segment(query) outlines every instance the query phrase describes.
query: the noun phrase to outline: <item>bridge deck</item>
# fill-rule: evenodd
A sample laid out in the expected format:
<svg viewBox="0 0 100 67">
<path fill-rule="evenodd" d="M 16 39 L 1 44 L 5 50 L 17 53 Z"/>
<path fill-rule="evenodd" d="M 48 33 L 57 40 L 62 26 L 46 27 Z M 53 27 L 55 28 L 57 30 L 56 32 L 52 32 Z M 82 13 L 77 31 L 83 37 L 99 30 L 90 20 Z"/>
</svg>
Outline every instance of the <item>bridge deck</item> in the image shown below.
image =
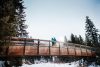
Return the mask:
<svg viewBox="0 0 100 67">
<path fill-rule="evenodd" d="M 56 42 L 56 44 L 52 46 L 52 42 L 47 40 L 32 39 L 28 39 L 22 38 L 24 39 L 20 38 L 12 38 L 11 42 L 9 46 L 3 46 L 5 45 L 0 46 L 0 57 L 13 56 L 17 57 L 24 56 L 92 56 L 90 57 L 95 56 L 95 52 L 91 50 L 91 47 L 79 45 L 70 43 L 65 44 L 60 42 Z"/>
</svg>

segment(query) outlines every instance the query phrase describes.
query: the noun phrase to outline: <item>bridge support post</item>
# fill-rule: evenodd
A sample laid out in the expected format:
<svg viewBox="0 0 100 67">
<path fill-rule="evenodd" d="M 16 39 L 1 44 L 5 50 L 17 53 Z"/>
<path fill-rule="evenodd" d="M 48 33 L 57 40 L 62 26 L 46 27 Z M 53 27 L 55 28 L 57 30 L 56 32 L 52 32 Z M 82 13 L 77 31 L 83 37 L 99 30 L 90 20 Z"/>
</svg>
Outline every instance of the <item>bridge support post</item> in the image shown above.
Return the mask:
<svg viewBox="0 0 100 67">
<path fill-rule="evenodd" d="M 50 54 L 50 40 L 49 42 L 49 56 Z"/>
<path fill-rule="evenodd" d="M 37 52 L 37 55 L 39 55 L 39 48 L 40 40 L 38 38 L 38 45 L 37 50 L 38 48 Z"/>
<path fill-rule="evenodd" d="M 67 42 L 67 53 L 69 56 L 69 47 Z"/>
<path fill-rule="evenodd" d="M 74 47 L 75 55 L 76 57 L 76 47 L 74 43 Z"/>
<path fill-rule="evenodd" d="M 26 39 L 25 37 L 24 43 L 23 54 L 24 57 L 25 55 L 25 49 L 26 43 Z"/>
<path fill-rule="evenodd" d="M 93 57 L 92 51 L 93 53 L 92 48 L 92 46 L 91 49 L 91 54 Z"/>
<path fill-rule="evenodd" d="M 82 49 L 80 44 L 80 47 L 81 55 L 82 57 Z"/>
<path fill-rule="evenodd" d="M 60 41 L 59 43 L 59 57 L 60 55 Z"/>
<path fill-rule="evenodd" d="M 9 53 L 9 47 L 11 44 L 11 38 L 12 40 L 11 36 L 9 36 L 9 40 L 5 40 L 6 50 L 6 59 L 10 58 L 8 57 Z M 6 45 L 7 44 L 9 45 Z"/>
<path fill-rule="evenodd" d="M 87 44 L 85 47 L 86 49 L 86 53 L 88 57 L 87 46 L 86 48 Z"/>
</svg>

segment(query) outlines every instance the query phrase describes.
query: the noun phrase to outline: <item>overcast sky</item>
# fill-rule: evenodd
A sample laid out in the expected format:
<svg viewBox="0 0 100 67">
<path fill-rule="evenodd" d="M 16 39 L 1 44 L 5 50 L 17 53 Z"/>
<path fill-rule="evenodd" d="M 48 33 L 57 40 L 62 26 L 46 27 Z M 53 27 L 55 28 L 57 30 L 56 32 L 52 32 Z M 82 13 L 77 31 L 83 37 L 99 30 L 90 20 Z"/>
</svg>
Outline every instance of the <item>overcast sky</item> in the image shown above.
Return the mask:
<svg viewBox="0 0 100 67">
<path fill-rule="evenodd" d="M 83 38 L 85 35 L 85 22 L 86 18 L 84 17 L 88 16 L 89 16 L 89 17 L 93 22 L 95 24 L 96 28 L 100 29 L 100 0 L 24 0 L 24 4 L 26 8 L 25 10 L 26 14 L 26 24 L 28 25 L 28 29 L 26 30 L 30 33 L 28 34 L 34 38 L 45 39 L 51 39 L 52 37 L 56 37 L 57 40 L 63 40 L 64 36 L 66 35 L 66 36 L 69 40 L 70 36 L 71 32 L 72 33 L 76 35 L 82 35 Z"/>
</svg>

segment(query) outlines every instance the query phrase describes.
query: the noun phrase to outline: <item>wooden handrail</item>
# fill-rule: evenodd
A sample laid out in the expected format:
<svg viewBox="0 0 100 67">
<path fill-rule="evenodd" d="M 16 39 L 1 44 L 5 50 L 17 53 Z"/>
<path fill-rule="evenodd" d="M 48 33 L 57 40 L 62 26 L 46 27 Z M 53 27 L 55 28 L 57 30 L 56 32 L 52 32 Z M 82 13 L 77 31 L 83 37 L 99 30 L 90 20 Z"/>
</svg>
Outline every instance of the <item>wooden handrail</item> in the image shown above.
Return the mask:
<svg viewBox="0 0 100 67">
<path fill-rule="evenodd" d="M 25 43 L 24 42 L 26 42 L 26 45 L 32 44 L 31 45 L 37 44 L 38 45 L 38 41 L 41 46 L 41 42 L 48 42 L 48 46 L 49 46 L 49 42 L 53 42 L 49 40 L 43 40 L 43 39 L 32 39 L 32 38 L 19 38 L 19 37 L 12 37 L 10 38 L 11 41 L 10 42 L 10 43 L 15 45 L 15 44 L 21 44 L 24 45 Z M 64 43 L 64 42 L 59 42 L 59 41 L 56 41 L 56 43 L 68 44 L 66 45 L 67 48 L 68 46 L 73 46 L 73 47 L 75 46 L 80 48 L 80 45 L 81 45 L 81 48 L 85 48 L 85 49 L 92 49 L 92 47 L 86 45 L 81 45 L 81 44 L 74 44 L 74 43 Z M 9 37 L 6 37 L 7 40 L 9 39 Z M 34 42 L 37 41 L 37 43 Z M 67 46 L 67 45 L 69 45 Z M 7 41 L 6 41 L 7 42 Z"/>
</svg>

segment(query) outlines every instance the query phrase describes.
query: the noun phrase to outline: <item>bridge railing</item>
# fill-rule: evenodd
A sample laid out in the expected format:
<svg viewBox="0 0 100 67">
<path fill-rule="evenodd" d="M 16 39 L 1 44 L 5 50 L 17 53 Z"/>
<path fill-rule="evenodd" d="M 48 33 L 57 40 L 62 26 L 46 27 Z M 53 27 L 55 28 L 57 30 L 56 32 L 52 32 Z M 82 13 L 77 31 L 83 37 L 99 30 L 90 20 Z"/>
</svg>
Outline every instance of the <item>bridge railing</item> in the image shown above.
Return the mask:
<svg viewBox="0 0 100 67">
<path fill-rule="evenodd" d="M 0 49 L 0 56 L 11 56 L 9 55 L 14 56 L 18 56 L 31 55 L 35 56 L 36 55 L 56 55 L 60 56 L 61 54 L 61 56 L 66 55 L 66 56 L 70 55 L 68 56 L 72 55 L 70 56 L 76 56 L 74 55 L 79 56 L 90 56 L 95 55 L 95 52 L 92 52 L 90 48 L 92 48 L 87 46 L 71 43 L 65 43 L 56 41 L 56 44 L 54 45 L 53 46 L 52 41 L 48 40 L 33 39 L 27 38 L 23 38 L 11 37 L 13 38 L 9 38 L 11 39 L 10 44 L 9 46 L 2 46 L 4 45 L 0 46 L 1 51 Z M 8 42 L 7 40 L 6 42 Z"/>
</svg>

